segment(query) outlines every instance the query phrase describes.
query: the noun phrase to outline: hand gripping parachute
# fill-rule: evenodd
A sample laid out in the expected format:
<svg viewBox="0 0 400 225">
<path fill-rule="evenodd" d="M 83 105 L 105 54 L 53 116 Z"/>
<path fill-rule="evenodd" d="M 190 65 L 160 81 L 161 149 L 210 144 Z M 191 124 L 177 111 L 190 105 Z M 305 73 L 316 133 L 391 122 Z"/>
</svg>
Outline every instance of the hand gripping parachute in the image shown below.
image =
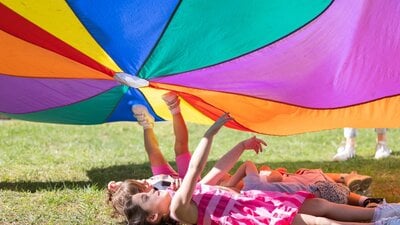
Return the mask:
<svg viewBox="0 0 400 225">
<path fill-rule="evenodd" d="M 71 124 L 96 124 L 117 121 L 135 121 L 130 109 L 132 104 L 145 104 L 158 121 L 170 119 L 168 111 L 160 96 L 167 91 L 176 91 L 182 98 L 182 111 L 186 120 L 198 123 L 209 123 L 224 112 L 229 112 L 235 120 L 227 124 L 230 128 L 267 134 L 284 135 L 342 127 L 400 127 L 400 0 L 369 1 L 325 0 L 229 0 L 202 1 L 194 0 L 123 0 L 119 1 L 99 0 L 78 1 L 14 0 L 0 0 L 0 112 L 12 118 L 34 121 Z"/>
</svg>

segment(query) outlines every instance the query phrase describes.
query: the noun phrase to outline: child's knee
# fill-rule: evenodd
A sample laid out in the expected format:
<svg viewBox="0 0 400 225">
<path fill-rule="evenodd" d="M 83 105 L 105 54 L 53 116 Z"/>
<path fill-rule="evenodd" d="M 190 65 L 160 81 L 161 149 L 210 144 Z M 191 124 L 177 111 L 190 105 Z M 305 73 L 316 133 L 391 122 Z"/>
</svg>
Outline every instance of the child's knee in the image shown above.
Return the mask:
<svg viewBox="0 0 400 225">
<path fill-rule="evenodd" d="M 332 223 L 333 221 L 323 217 L 318 217 L 310 215 L 304 214 L 300 214 L 296 215 L 295 219 L 292 224 L 293 225 L 333 225 L 337 223 Z"/>
</svg>

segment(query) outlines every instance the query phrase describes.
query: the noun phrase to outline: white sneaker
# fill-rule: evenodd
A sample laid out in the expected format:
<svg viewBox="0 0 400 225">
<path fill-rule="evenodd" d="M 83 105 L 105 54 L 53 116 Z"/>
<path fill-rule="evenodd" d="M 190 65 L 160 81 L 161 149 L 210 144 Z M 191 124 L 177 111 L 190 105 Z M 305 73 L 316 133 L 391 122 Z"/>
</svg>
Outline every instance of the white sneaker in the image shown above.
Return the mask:
<svg viewBox="0 0 400 225">
<path fill-rule="evenodd" d="M 347 144 L 343 144 L 338 148 L 337 153 L 333 158 L 333 161 L 345 161 L 349 159 L 349 158 L 353 158 L 355 155 L 355 149 L 354 145 Z"/>
<path fill-rule="evenodd" d="M 381 204 L 376 207 L 375 210 L 373 218 L 373 221 L 379 221 L 387 218 L 396 217 L 400 217 L 400 204 L 396 203 L 391 203 L 387 204 Z"/>
<path fill-rule="evenodd" d="M 376 146 L 376 152 L 374 157 L 375 159 L 379 159 L 386 158 L 390 156 L 392 151 L 391 150 L 386 144 L 385 142 L 378 142 Z"/>
</svg>

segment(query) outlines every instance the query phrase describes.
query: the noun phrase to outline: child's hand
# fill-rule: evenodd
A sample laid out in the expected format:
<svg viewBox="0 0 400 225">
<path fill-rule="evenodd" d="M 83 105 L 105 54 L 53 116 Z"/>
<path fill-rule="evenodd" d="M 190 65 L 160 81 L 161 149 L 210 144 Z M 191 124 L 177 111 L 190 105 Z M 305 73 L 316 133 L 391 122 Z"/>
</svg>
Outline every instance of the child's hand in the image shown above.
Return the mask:
<svg viewBox="0 0 400 225">
<path fill-rule="evenodd" d="M 115 182 L 117 181 L 110 181 L 107 186 L 108 191 L 114 193 L 119 189 L 122 183 L 121 181 Z"/>
<path fill-rule="evenodd" d="M 250 150 L 254 150 L 258 155 L 258 153 L 263 151 L 262 146 L 267 146 L 267 143 L 260 139 L 255 136 L 253 136 L 253 137 L 243 141 L 241 143 L 244 149 L 244 150 L 248 149 Z"/>
<path fill-rule="evenodd" d="M 279 167 L 279 168 L 274 169 L 279 172 L 279 173 L 283 175 L 286 174 L 287 174 L 287 169 L 283 167 Z"/>
<path fill-rule="evenodd" d="M 265 170 L 266 171 L 271 171 L 272 169 L 270 167 L 266 165 L 263 165 L 259 167 L 259 171 Z"/>
<path fill-rule="evenodd" d="M 231 120 L 233 120 L 234 119 L 230 117 L 228 113 L 224 113 L 218 120 L 217 119 L 214 123 L 206 132 L 204 136 L 207 137 L 211 137 L 215 135 L 220 129 L 224 124 Z"/>
<path fill-rule="evenodd" d="M 305 173 L 305 172 L 309 170 L 310 169 L 305 168 L 301 168 L 299 169 L 294 173 L 299 174 L 300 174 L 300 175 Z"/>
<path fill-rule="evenodd" d="M 177 191 L 181 185 L 182 181 L 182 180 L 181 178 L 177 178 L 173 180 L 175 181 L 173 182 L 172 182 L 169 188 L 174 191 Z"/>
</svg>

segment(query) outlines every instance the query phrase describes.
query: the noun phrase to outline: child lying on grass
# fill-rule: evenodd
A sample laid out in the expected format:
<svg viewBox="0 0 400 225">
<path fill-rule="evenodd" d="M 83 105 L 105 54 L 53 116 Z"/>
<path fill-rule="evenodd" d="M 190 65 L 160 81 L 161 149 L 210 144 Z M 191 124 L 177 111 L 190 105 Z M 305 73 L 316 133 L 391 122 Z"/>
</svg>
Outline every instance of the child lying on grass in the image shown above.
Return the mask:
<svg viewBox="0 0 400 225">
<path fill-rule="evenodd" d="M 126 196 L 124 208 L 124 214 L 129 224 L 158 224 L 173 223 L 198 224 L 246 224 L 250 223 L 257 224 L 292 224 L 296 225 L 313 224 L 398 224 L 400 220 L 400 204 L 384 204 L 374 208 L 365 208 L 333 203 L 319 198 L 314 198 L 311 194 L 304 192 L 297 192 L 293 194 L 263 191 L 243 191 L 238 193 L 228 188 L 210 185 L 202 180 L 198 183 L 198 178 L 206 165 L 212 142 L 214 137 L 223 125 L 231 119 L 228 115 L 222 115 L 205 133 L 197 147 L 189 163 L 189 167 L 180 187 L 176 192 L 172 190 L 143 192 Z"/>
</svg>

